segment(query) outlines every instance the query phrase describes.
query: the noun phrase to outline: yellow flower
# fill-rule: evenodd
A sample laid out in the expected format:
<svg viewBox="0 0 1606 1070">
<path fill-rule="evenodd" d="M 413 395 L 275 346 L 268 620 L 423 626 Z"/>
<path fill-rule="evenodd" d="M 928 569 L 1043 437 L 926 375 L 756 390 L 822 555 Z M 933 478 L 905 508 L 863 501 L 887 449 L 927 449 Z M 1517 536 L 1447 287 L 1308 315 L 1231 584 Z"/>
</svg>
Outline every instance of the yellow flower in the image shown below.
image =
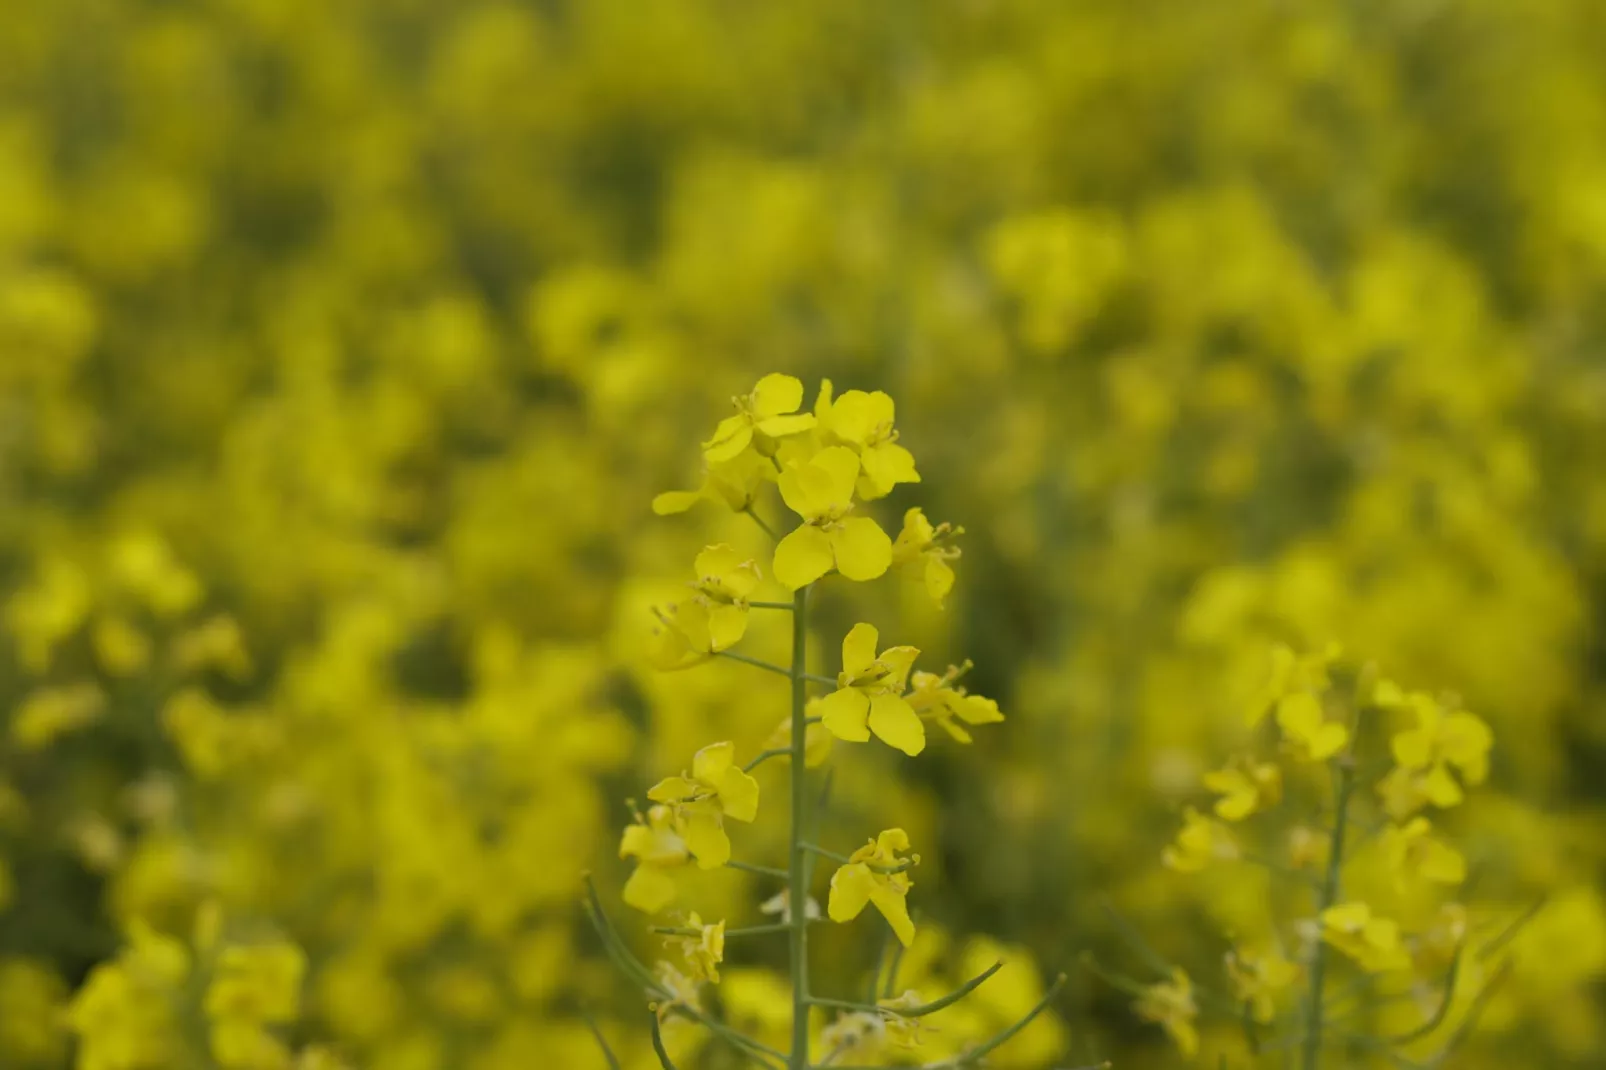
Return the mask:
<svg viewBox="0 0 1606 1070">
<path fill-rule="evenodd" d="M 1184 826 L 1179 830 L 1175 843 L 1166 847 L 1161 854 L 1164 866 L 1179 872 L 1199 872 L 1213 861 L 1232 859 L 1239 857 L 1239 850 L 1228 827 L 1220 822 L 1202 815 L 1192 806 L 1184 808 Z"/>
<path fill-rule="evenodd" d="M 226 946 L 218 955 L 214 975 L 205 997 L 205 1011 L 212 1019 L 256 1024 L 291 1022 L 299 1015 L 300 988 L 306 965 L 305 955 L 295 944 L 280 942 L 271 944 Z"/>
<path fill-rule="evenodd" d="M 1352 958 L 1364 969 L 1370 972 L 1382 972 L 1408 968 L 1411 960 L 1401 943 L 1398 925 L 1395 920 L 1374 916 L 1368 903 L 1356 901 L 1333 906 L 1324 911 L 1319 919 L 1322 937 L 1330 944 Z"/>
<path fill-rule="evenodd" d="M 690 861 L 690 852 L 683 837 L 676 831 L 674 813 L 671 807 L 659 804 L 649 808 L 646 815 L 637 814 L 635 823 L 625 829 L 619 849 L 619 857 L 636 857 L 637 866 L 623 888 L 623 899 L 629 905 L 648 914 L 659 912 L 676 898 L 677 888 L 672 874 Z"/>
<path fill-rule="evenodd" d="M 1450 771 L 1453 767 L 1467 785 L 1481 784 L 1488 773 L 1488 753 L 1493 742 L 1491 730 L 1479 717 L 1464 711 L 1449 712 L 1431 696 L 1416 691 L 1407 697 L 1407 704 L 1417 717 L 1417 727 L 1395 734 L 1392 741 L 1392 751 L 1399 768 L 1415 780 L 1421 796 L 1438 807 L 1447 808 L 1459 804 L 1465 796 L 1462 787 Z"/>
<path fill-rule="evenodd" d="M 963 533 L 963 528 L 954 527 L 946 522 L 933 526 L 920 508 L 914 507 L 905 512 L 903 527 L 893 544 L 892 561 L 895 565 L 920 568 L 927 591 L 940 608 L 954 584 L 955 576 L 950 562 L 962 554 L 958 548 L 947 544 L 949 540 Z"/>
<path fill-rule="evenodd" d="M 670 491 L 659 494 L 653 499 L 652 508 L 655 514 L 662 516 L 682 513 L 704 500 L 721 502 L 734 512 L 742 512 L 750 508 L 757 495 L 774 477 L 775 471 L 771 460 L 751 450 L 722 463 L 706 465 L 700 486 L 695 490 Z"/>
<path fill-rule="evenodd" d="M 728 544 L 708 546 L 696 557 L 695 566 L 698 577 L 691 585 L 696 593 L 690 601 L 655 611 L 660 624 L 649 645 L 649 660 L 658 669 L 670 671 L 691 667 L 736 644 L 745 635 L 750 609 L 748 600 L 761 579 L 757 562 L 744 558 Z"/>
<path fill-rule="evenodd" d="M 750 823 L 756 815 L 759 793 L 758 781 L 734 764 L 734 745 L 728 741 L 705 746 L 695 754 L 692 774 L 666 778 L 649 790 L 648 797 L 654 801 L 671 805 L 675 813 L 676 827 L 701 868 L 710 869 L 723 866 L 730 858 L 730 843 L 723 826 L 724 817 Z"/>
<path fill-rule="evenodd" d="M 849 391 L 832 401 L 830 380 L 825 380 L 814 408 L 821 426 L 830 440 L 848 445 L 857 452 L 863 465 L 858 484 L 860 495 L 867 500 L 883 497 L 897 484 L 920 482 L 914 459 L 908 450 L 897 444 L 898 433 L 894 428 L 895 405 L 892 398 L 884 392 Z"/>
<path fill-rule="evenodd" d="M 867 1011 L 853 1011 L 840 1014 L 831 1022 L 822 1028 L 819 1035 L 820 1061 L 822 1065 L 847 1062 L 868 1063 L 881 1057 L 885 1050 L 887 1039 L 885 1016 Z"/>
<path fill-rule="evenodd" d="M 678 1006 L 701 1010 L 701 981 L 681 972 L 669 962 L 661 960 L 655 964 L 654 978 L 666 996 L 649 1004 L 662 1025 Z"/>
<path fill-rule="evenodd" d="M 742 558 L 730 545 L 720 544 L 707 547 L 696 557 L 695 566 L 698 577 L 694 585 L 701 600 L 708 609 L 711 650 L 720 651 L 734 645 L 745 634 L 749 609 L 748 600 L 760 581 L 761 575 L 756 561 Z"/>
<path fill-rule="evenodd" d="M 1393 824 L 1383 832 L 1380 847 L 1397 884 L 1401 885 L 1416 879 L 1457 886 L 1465 880 L 1467 869 L 1465 858 L 1452 847 L 1431 835 L 1431 825 L 1427 818 L 1418 816 L 1402 826 Z"/>
<path fill-rule="evenodd" d="M 1141 1018 L 1161 1025 L 1184 1055 L 1191 1058 L 1198 1052 L 1199 1037 L 1194 1021 L 1198 1014 L 1190 977 L 1179 967 L 1173 969 L 1171 980 L 1148 986 L 1134 1005 L 1134 1010 Z"/>
<path fill-rule="evenodd" d="M 1302 691 L 1285 696 L 1277 705 L 1276 718 L 1285 740 L 1297 758 L 1313 762 L 1325 761 L 1342 751 L 1349 739 L 1348 729 L 1342 724 L 1327 719 L 1320 698 L 1311 692 Z"/>
<path fill-rule="evenodd" d="M 834 568 L 850 580 L 865 581 L 882 576 L 891 564 L 891 540 L 872 518 L 848 516 L 853 509 L 853 487 L 860 470 L 860 459 L 849 449 L 840 446 L 823 449 L 806 461 L 792 461 L 778 476 L 779 491 L 787 505 L 805 521 L 782 539 L 775 551 L 774 572 L 777 579 L 793 591 L 810 584 Z"/>
<path fill-rule="evenodd" d="M 680 949 L 690 968 L 689 978 L 696 981 L 720 982 L 718 967 L 723 960 L 725 937 L 725 924 L 723 920 L 713 924 L 704 924 L 697 912 L 691 912 L 685 923 L 685 928 L 696 930 L 696 935 L 678 935 L 665 937 L 665 942 Z"/>
<path fill-rule="evenodd" d="M 1331 644 L 1319 653 L 1301 656 L 1285 645 L 1279 644 L 1271 648 L 1272 666 L 1267 681 L 1247 709 L 1246 720 L 1249 726 L 1254 727 L 1274 708 L 1290 695 L 1301 692 L 1318 692 L 1325 689 L 1329 684 L 1328 668 L 1342 653 L 1336 644 Z"/>
<path fill-rule="evenodd" d="M 970 661 L 959 666 L 952 666 L 941 676 L 926 672 L 914 672 L 911 678 L 911 691 L 904 698 L 921 718 L 935 721 L 956 741 L 969 744 L 973 739 L 961 721 L 969 725 L 997 723 L 1005 719 L 994 700 L 969 693 L 954 683 L 972 667 Z"/>
<path fill-rule="evenodd" d="M 907 909 L 906 897 L 912 884 L 904 870 L 920 861 L 916 854 L 904 859 L 897 856 L 910 848 L 908 837 L 901 828 L 884 830 L 877 838 L 857 850 L 832 876 L 827 911 L 833 921 L 844 923 L 857 917 L 868 903 L 873 903 L 888 922 L 901 943 L 907 948 L 913 942 L 915 929 Z"/>
<path fill-rule="evenodd" d="M 1226 970 L 1233 987 L 1236 1001 L 1248 1005 L 1256 1021 L 1269 1022 L 1275 1017 L 1277 1000 L 1299 977 L 1299 968 L 1275 949 L 1259 950 L 1234 949 L 1226 954 Z"/>
<path fill-rule="evenodd" d="M 764 454 L 773 453 L 771 440 L 806 431 L 815 426 L 816 418 L 812 413 L 797 413 L 803 399 L 803 384 L 796 378 L 781 374 L 770 374 L 761 379 L 749 395 L 732 399 L 738 410 L 737 414 L 721 421 L 711 439 L 703 444 L 704 455 L 711 465 L 736 458 L 757 440 L 757 452 Z"/>
<path fill-rule="evenodd" d="M 835 737 L 852 742 L 868 742 L 872 732 L 884 742 L 912 756 L 920 753 L 925 747 L 925 733 L 920 718 L 902 694 L 918 650 L 911 646 L 890 647 L 877 656 L 878 631 L 872 626 L 861 622 L 848 633 L 843 643 L 843 670 L 838 677 L 839 689 L 817 701 L 823 724 Z"/>
<path fill-rule="evenodd" d="M 1256 762 L 1251 756 L 1243 755 L 1220 770 L 1207 773 L 1201 778 L 1205 788 L 1222 796 L 1214 806 L 1217 816 L 1229 821 L 1238 821 L 1277 803 L 1281 796 L 1282 778 L 1280 769 L 1276 764 Z"/>
</svg>

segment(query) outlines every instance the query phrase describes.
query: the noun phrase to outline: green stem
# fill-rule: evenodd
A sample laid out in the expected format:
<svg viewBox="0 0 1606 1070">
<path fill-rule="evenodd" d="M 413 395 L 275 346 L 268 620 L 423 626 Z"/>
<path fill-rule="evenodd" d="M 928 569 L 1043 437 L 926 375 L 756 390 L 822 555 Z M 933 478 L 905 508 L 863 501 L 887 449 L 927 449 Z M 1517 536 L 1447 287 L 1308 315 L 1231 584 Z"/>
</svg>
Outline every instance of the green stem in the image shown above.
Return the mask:
<svg viewBox="0 0 1606 1070">
<path fill-rule="evenodd" d="M 1336 811 L 1326 874 L 1318 893 L 1317 914 L 1318 927 L 1322 924 L 1322 916 L 1338 899 L 1350 799 L 1355 783 L 1354 772 L 1347 756 L 1337 762 Z M 1301 1062 L 1302 1070 L 1318 1070 L 1321 1057 L 1323 1017 L 1323 989 L 1325 980 L 1326 944 L 1318 933 L 1313 951 L 1307 1007 L 1307 1026 Z"/>
<path fill-rule="evenodd" d="M 792 995 L 792 1040 L 788 1064 L 789 1070 L 806 1070 L 809 1062 L 809 1026 L 807 940 L 808 863 L 804 840 L 807 833 L 808 801 L 805 761 L 807 727 L 804 713 L 807 701 L 807 606 L 808 590 L 806 586 L 795 591 L 793 610 L 793 643 L 791 671 L 791 821 L 789 863 L 790 945 L 790 968 Z"/>
<path fill-rule="evenodd" d="M 743 510 L 761 530 L 773 540 L 779 539 L 773 528 L 768 524 L 749 506 L 748 508 Z"/>
<path fill-rule="evenodd" d="M 905 1018 L 921 1017 L 945 1008 L 959 1001 L 986 981 L 1004 965 L 1000 960 L 944 997 L 926 1003 L 907 1007 L 891 1005 L 868 1004 L 855 1001 L 815 998 L 808 1000 L 813 1005 L 857 1012 L 890 1014 Z"/>
<path fill-rule="evenodd" d="M 743 772 L 749 772 L 771 758 L 789 756 L 792 750 L 788 748 L 773 748 L 764 750 L 743 766 Z"/>
<path fill-rule="evenodd" d="M 716 651 L 717 656 L 724 657 L 756 667 L 773 673 L 790 677 L 793 675 L 791 671 L 783 667 L 770 662 L 731 650 Z"/>
<path fill-rule="evenodd" d="M 788 872 L 782 869 L 742 862 L 732 859 L 725 863 L 725 867 L 758 875 L 782 879 L 788 879 Z"/>
<path fill-rule="evenodd" d="M 775 610 L 790 611 L 794 608 L 792 603 L 788 602 L 783 602 L 750 600 L 747 604 L 752 608 L 770 609 Z"/>
</svg>

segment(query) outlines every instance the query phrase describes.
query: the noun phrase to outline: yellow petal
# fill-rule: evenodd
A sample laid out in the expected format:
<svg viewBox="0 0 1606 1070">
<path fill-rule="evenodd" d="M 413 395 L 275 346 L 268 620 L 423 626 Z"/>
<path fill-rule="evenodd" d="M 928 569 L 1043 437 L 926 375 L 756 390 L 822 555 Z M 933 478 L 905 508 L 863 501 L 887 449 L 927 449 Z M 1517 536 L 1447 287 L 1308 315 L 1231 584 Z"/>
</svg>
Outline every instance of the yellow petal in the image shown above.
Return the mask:
<svg viewBox="0 0 1606 1070">
<path fill-rule="evenodd" d="M 675 899 L 677 890 L 674 880 L 665 870 L 647 865 L 638 865 L 624 886 L 622 896 L 625 903 L 646 913 L 653 914 L 660 911 Z"/>
<path fill-rule="evenodd" d="M 699 579 L 721 579 L 727 574 L 737 569 L 746 560 L 734 548 L 727 544 L 716 544 L 704 548 L 697 556 L 694 563 L 694 569 Z"/>
<path fill-rule="evenodd" d="M 750 822 L 756 817 L 759 799 L 759 785 L 756 779 L 738 767 L 732 766 L 723 773 L 719 782 L 719 800 L 725 815 L 739 821 Z"/>
<path fill-rule="evenodd" d="M 749 611 L 745 605 L 714 605 L 709 610 L 708 621 L 710 644 L 710 651 L 723 651 L 735 645 L 744 637 L 747 626 Z"/>
<path fill-rule="evenodd" d="M 900 692 L 905 688 L 913 663 L 919 655 L 919 649 L 908 645 L 898 645 L 882 651 L 878 659 L 888 671 L 888 676 L 884 682 L 886 686 Z"/>
<path fill-rule="evenodd" d="M 799 413 L 788 415 L 781 415 L 760 419 L 756 426 L 758 431 L 773 438 L 778 438 L 800 433 L 815 427 L 816 419 L 811 413 Z"/>
<path fill-rule="evenodd" d="M 833 568 L 834 558 L 833 548 L 830 538 L 816 526 L 805 525 L 786 535 L 776 547 L 773 566 L 774 578 L 793 591 L 815 582 Z"/>
<path fill-rule="evenodd" d="M 977 695 L 966 695 L 955 701 L 950 701 L 949 705 L 963 720 L 972 725 L 998 723 L 1006 720 L 995 700 Z"/>
<path fill-rule="evenodd" d="M 869 892 L 871 900 L 887 920 L 902 945 L 906 948 L 913 943 L 915 928 L 909 915 L 905 896 L 886 882 L 877 881 L 872 884 Z"/>
<path fill-rule="evenodd" d="M 866 517 L 849 517 L 830 533 L 830 543 L 833 549 L 836 567 L 845 578 L 861 582 L 878 578 L 886 572 L 891 562 L 891 541 L 875 521 Z"/>
<path fill-rule="evenodd" d="M 700 783 L 716 790 L 726 770 L 734 765 L 734 744 L 728 740 L 704 746 L 693 757 L 693 775 Z"/>
<path fill-rule="evenodd" d="M 933 555 L 926 558 L 924 579 L 928 593 L 939 608 L 943 607 L 946 597 L 952 590 L 955 580 L 954 570 L 943 558 Z"/>
<path fill-rule="evenodd" d="M 851 688 L 844 688 L 818 699 L 815 705 L 824 726 L 834 737 L 853 742 L 866 742 L 871 738 L 867 722 L 870 709 L 870 701 L 861 691 Z"/>
<path fill-rule="evenodd" d="M 1309 738 L 1307 744 L 1312 761 L 1323 761 L 1339 753 L 1348 742 L 1348 730 L 1342 725 L 1335 722 L 1322 724 Z"/>
<path fill-rule="evenodd" d="M 759 380 L 752 393 L 752 406 L 754 414 L 760 418 L 794 412 L 800 407 L 803 397 L 803 385 L 796 377 L 773 372 Z"/>
<path fill-rule="evenodd" d="M 833 921 L 844 923 L 858 916 L 869 901 L 874 881 L 871 873 L 867 867 L 861 864 L 849 864 L 839 868 L 832 876 L 827 911 Z"/>
<path fill-rule="evenodd" d="M 752 423 L 744 414 L 725 418 L 718 426 L 712 439 L 703 444 L 704 456 L 709 463 L 716 464 L 731 460 L 743 452 L 752 440 Z"/>
<path fill-rule="evenodd" d="M 716 812 L 699 810 L 688 814 L 686 822 L 685 839 L 700 868 L 705 869 L 719 868 L 729 860 L 731 849 L 729 839 L 723 828 L 720 816 Z"/>
<path fill-rule="evenodd" d="M 1392 740 L 1391 749 L 1396 760 L 1400 765 L 1409 769 L 1419 769 L 1428 765 L 1431 759 L 1432 749 L 1432 737 L 1428 732 L 1420 730 L 1409 730 L 1395 735 Z"/>
<path fill-rule="evenodd" d="M 855 679 L 865 674 L 876 660 L 876 649 L 879 638 L 877 629 L 872 625 L 862 622 L 856 624 L 844 639 L 842 647 L 843 671 L 850 679 Z"/>
<path fill-rule="evenodd" d="M 841 439 L 861 445 L 869 440 L 878 425 L 876 407 L 870 395 L 861 390 L 850 390 L 845 392 L 831 404 L 831 431 Z"/>
<path fill-rule="evenodd" d="M 819 489 L 831 505 L 844 507 L 851 502 L 854 488 L 860 469 L 859 456 L 846 447 L 836 446 L 823 449 L 816 454 L 807 467 L 815 469 L 824 474 L 825 480 Z"/>
<path fill-rule="evenodd" d="M 875 735 L 891 746 L 911 756 L 918 755 L 925 747 L 925 734 L 923 726 L 918 716 L 903 698 L 892 694 L 879 694 L 871 697 L 868 725 Z"/>
<path fill-rule="evenodd" d="M 898 828 L 890 828 L 879 833 L 875 842 L 876 855 L 888 864 L 896 864 L 892 861 L 896 855 L 909 851 L 911 843 L 905 830 Z"/>
<path fill-rule="evenodd" d="M 657 515 L 663 516 L 684 513 L 704 497 L 703 491 L 670 491 L 659 494 L 652 500 L 652 510 Z"/>
<path fill-rule="evenodd" d="M 1323 720 L 1322 708 L 1318 699 L 1310 693 L 1302 691 L 1285 696 L 1277 705 L 1276 719 L 1285 734 L 1295 740 L 1304 740 L 1314 733 L 1320 726 Z"/>
<path fill-rule="evenodd" d="M 874 492 L 869 497 L 882 497 L 889 493 L 897 484 L 921 482 L 912 454 L 906 449 L 894 443 L 883 443 L 865 449 L 861 456 L 863 474 Z"/>
<path fill-rule="evenodd" d="M 647 792 L 649 799 L 658 802 L 674 802 L 689 798 L 699 793 L 703 789 L 695 781 L 679 776 L 673 776 L 662 780 Z"/>
</svg>

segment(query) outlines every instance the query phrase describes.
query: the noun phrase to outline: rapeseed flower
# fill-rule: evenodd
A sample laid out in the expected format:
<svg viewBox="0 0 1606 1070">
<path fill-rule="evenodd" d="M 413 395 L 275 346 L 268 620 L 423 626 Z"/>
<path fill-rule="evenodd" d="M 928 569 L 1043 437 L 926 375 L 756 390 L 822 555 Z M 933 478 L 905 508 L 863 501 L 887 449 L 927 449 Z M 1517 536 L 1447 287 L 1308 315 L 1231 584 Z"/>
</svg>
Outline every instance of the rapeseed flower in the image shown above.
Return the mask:
<svg viewBox="0 0 1606 1070">
<path fill-rule="evenodd" d="M 831 878 L 827 912 L 833 921 L 844 923 L 857 917 L 868 903 L 872 903 L 885 918 L 902 944 L 907 947 L 913 943 L 915 928 L 908 912 L 906 898 L 912 884 L 905 871 L 919 861 L 919 856 L 900 857 L 910 846 L 908 836 L 901 828 L 887 829 L 851 855 L 848 862 L 837 869 Z"/>
<path fill-rule="evenodd" d="M 1138 1016 L 1161 1026 L 1185 1056 L 1191 1058 L 1198 1053 L 1199 1035 L 1195 1023 L 1198 1013 L 1191 980 L 1186 972 L 1180 968 L 1174 968 L 1170 980 L 1148 986 L 1134 1004 L 1134 1009 Z"/>
<path fill-rule="evenodd" d="M 902 528 L 893 543 L 892 565 L 910 567 L 919 572 L 929 596 L 941 609 L 954 584 L 955 576 L 951 562 L 961 557 L 961 550 L 949 543 L 963 532 L 963 528 L 954 527 L 946 522 L 933 526 L 918 506 L 906 510 Z"/>
<path fill-rule="evenodd" d="M 1000 722 L 1005 719 L 994 700 L 969 693 L 955 682 L 972 667 L 969 661 L 957 666 L 952 666 L 941 675 L 920 671 L 914 672 L 910 679 L 910 691 L 903 697 L 921 719 L 934 721 L 958 742 L 968 744 L 973 739 L 966 727 Z"/>
<path fill-rule="evenodd" d="M 695 754 L 691 774 L 665 778 L 648 791 L 648 799 L 671 806 L 675 816 L 675 827 L 701 868 L 709 869 L 721 867 L 729 860 L 731 848 L 724 826 L 724 817 L 750 823 L 756 816 L 759 798 L 758 782 L 734 763 L 734 743 L 723 742 L 706 746 Z"/>
<path fill-rule="evenodd" d="M 1353 959 L 1365 970 L 1375 973 L 1407 969 L 1410 965 L 1410 958 L 1401 942 L 1399 926 L 1395 920 L 1374 915 L 1369 905 L 1361 900 L 1334 905 L 1323 911 L 1318 920 L 1321 938 Z"/>
<path fill-rule="evenodd" d="M 815 414 L 797 412 L 803 401 L 803 385 L 796 377 L 780 374 L 771 374 L 762 378 L 748 395 L 732 399 L 738 410 L 737 414 L 721 421 L 710 440 L 703 444 L 704 456 L 711 465 L 732 461 L 752 445 L 757 453 L 767 456 L 774 452 L 774 440 L 801 433 L 815 427 Z"/>
<path fill-rule="evenodd" d="M 827 442 L 847 445 L 856 452 L 862 464 L 857 486 L 861 497 L 870 500 L 886 496 L 897 484 L 920 482 L 912 454 L 897 443 L 898 434 L 894 427 L 895 406 L 892 397 L 881 391 L 850 390 L 833 399 L 831 381 L 824 380 L 814 410 Z"/>
<path fill-rule="evenodd" d="M 677 829 L 675 811 L 668 805 L 660 804 L 650 807 L 645 815 L 637 813 L 635 822 L 625 828 L 619 849 L 619 857 L 635 857 L 638 863 L 623 888 L 622 897 L 627 904 L 646 913 L 657 913 L 673 902 L 678 892 L 674 873 L 691 861 L 691 855 L 685 839 Z"/>
<path fill-rule="evenodd" d="M 866 581 L 882 576 L 891 564 L 892 542 L 873 518 L 852 515 L 854 488 L 861 467 L 858 456 L 843 446 L 825 447 L 805 461 L 791 460 L 777 477 L 780 493 L 787 506 L 805 521 L 782 539 L 775 549 L 774 576 L 793 591 L 810 584 L 834 568 L 849 580 Z"/>
<path fill-rule="evenodd" d="M 838 677 L 838 689 L 818 700 L 816 707 L 825 727 L 836 737 L 851 742 L 867 742 L 873 735 L 911 756 L 919 754 L 925 747 L 925 732 L 919 716 L 903 694 L 914 661 L 920 651 L 910 646 L 894 646 L 877 654 L 878 632 L 873 626 L 859 622 L 843 640 L 843 668 Z"/>
</svg>

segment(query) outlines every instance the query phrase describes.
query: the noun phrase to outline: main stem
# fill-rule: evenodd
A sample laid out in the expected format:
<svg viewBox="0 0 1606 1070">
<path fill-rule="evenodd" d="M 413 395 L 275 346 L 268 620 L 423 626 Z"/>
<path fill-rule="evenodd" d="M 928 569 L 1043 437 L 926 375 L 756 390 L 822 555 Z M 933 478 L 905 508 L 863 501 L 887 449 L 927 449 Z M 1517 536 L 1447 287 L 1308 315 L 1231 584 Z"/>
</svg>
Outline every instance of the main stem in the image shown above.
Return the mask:
<svg viewBox="0 0 1606 1070">
<path fill-rule="evenodd" d="M 793 995 L 792 1041 L 787 1070 L 807 1070 L 809 1059 L 809 1024 L 807 946 L 808 861 L 806 855 L 808 797 L 805 765 L 807 724 L 805 719 L 806 691 L 807 605 L 808 587 L 795 591 L 793 606 L 793 645 L 790 675 L 791 683 L 791 827 L 789 865 L 790 955 L 791 986 Z"/>
<path fill-rule="evenodd" d="M 1339 760 L 1337 770 L 1336 811 L 1326 873 L 1319 891 L 1317 910 L 1318 927 L 1324 913 L 1335 904 L 1339 891 L 1350 798 L 1354 784 L 1354 772 L 1346 755 Z M 1312 959 L 1306 1019 L 1306 1031 L 1301 1064 L 1302 1070 L 1319 1070 L 1323 1022 L 1323 990 L 1325 979 L 1326 945 L 1318 933 Z"/>
</svg>

